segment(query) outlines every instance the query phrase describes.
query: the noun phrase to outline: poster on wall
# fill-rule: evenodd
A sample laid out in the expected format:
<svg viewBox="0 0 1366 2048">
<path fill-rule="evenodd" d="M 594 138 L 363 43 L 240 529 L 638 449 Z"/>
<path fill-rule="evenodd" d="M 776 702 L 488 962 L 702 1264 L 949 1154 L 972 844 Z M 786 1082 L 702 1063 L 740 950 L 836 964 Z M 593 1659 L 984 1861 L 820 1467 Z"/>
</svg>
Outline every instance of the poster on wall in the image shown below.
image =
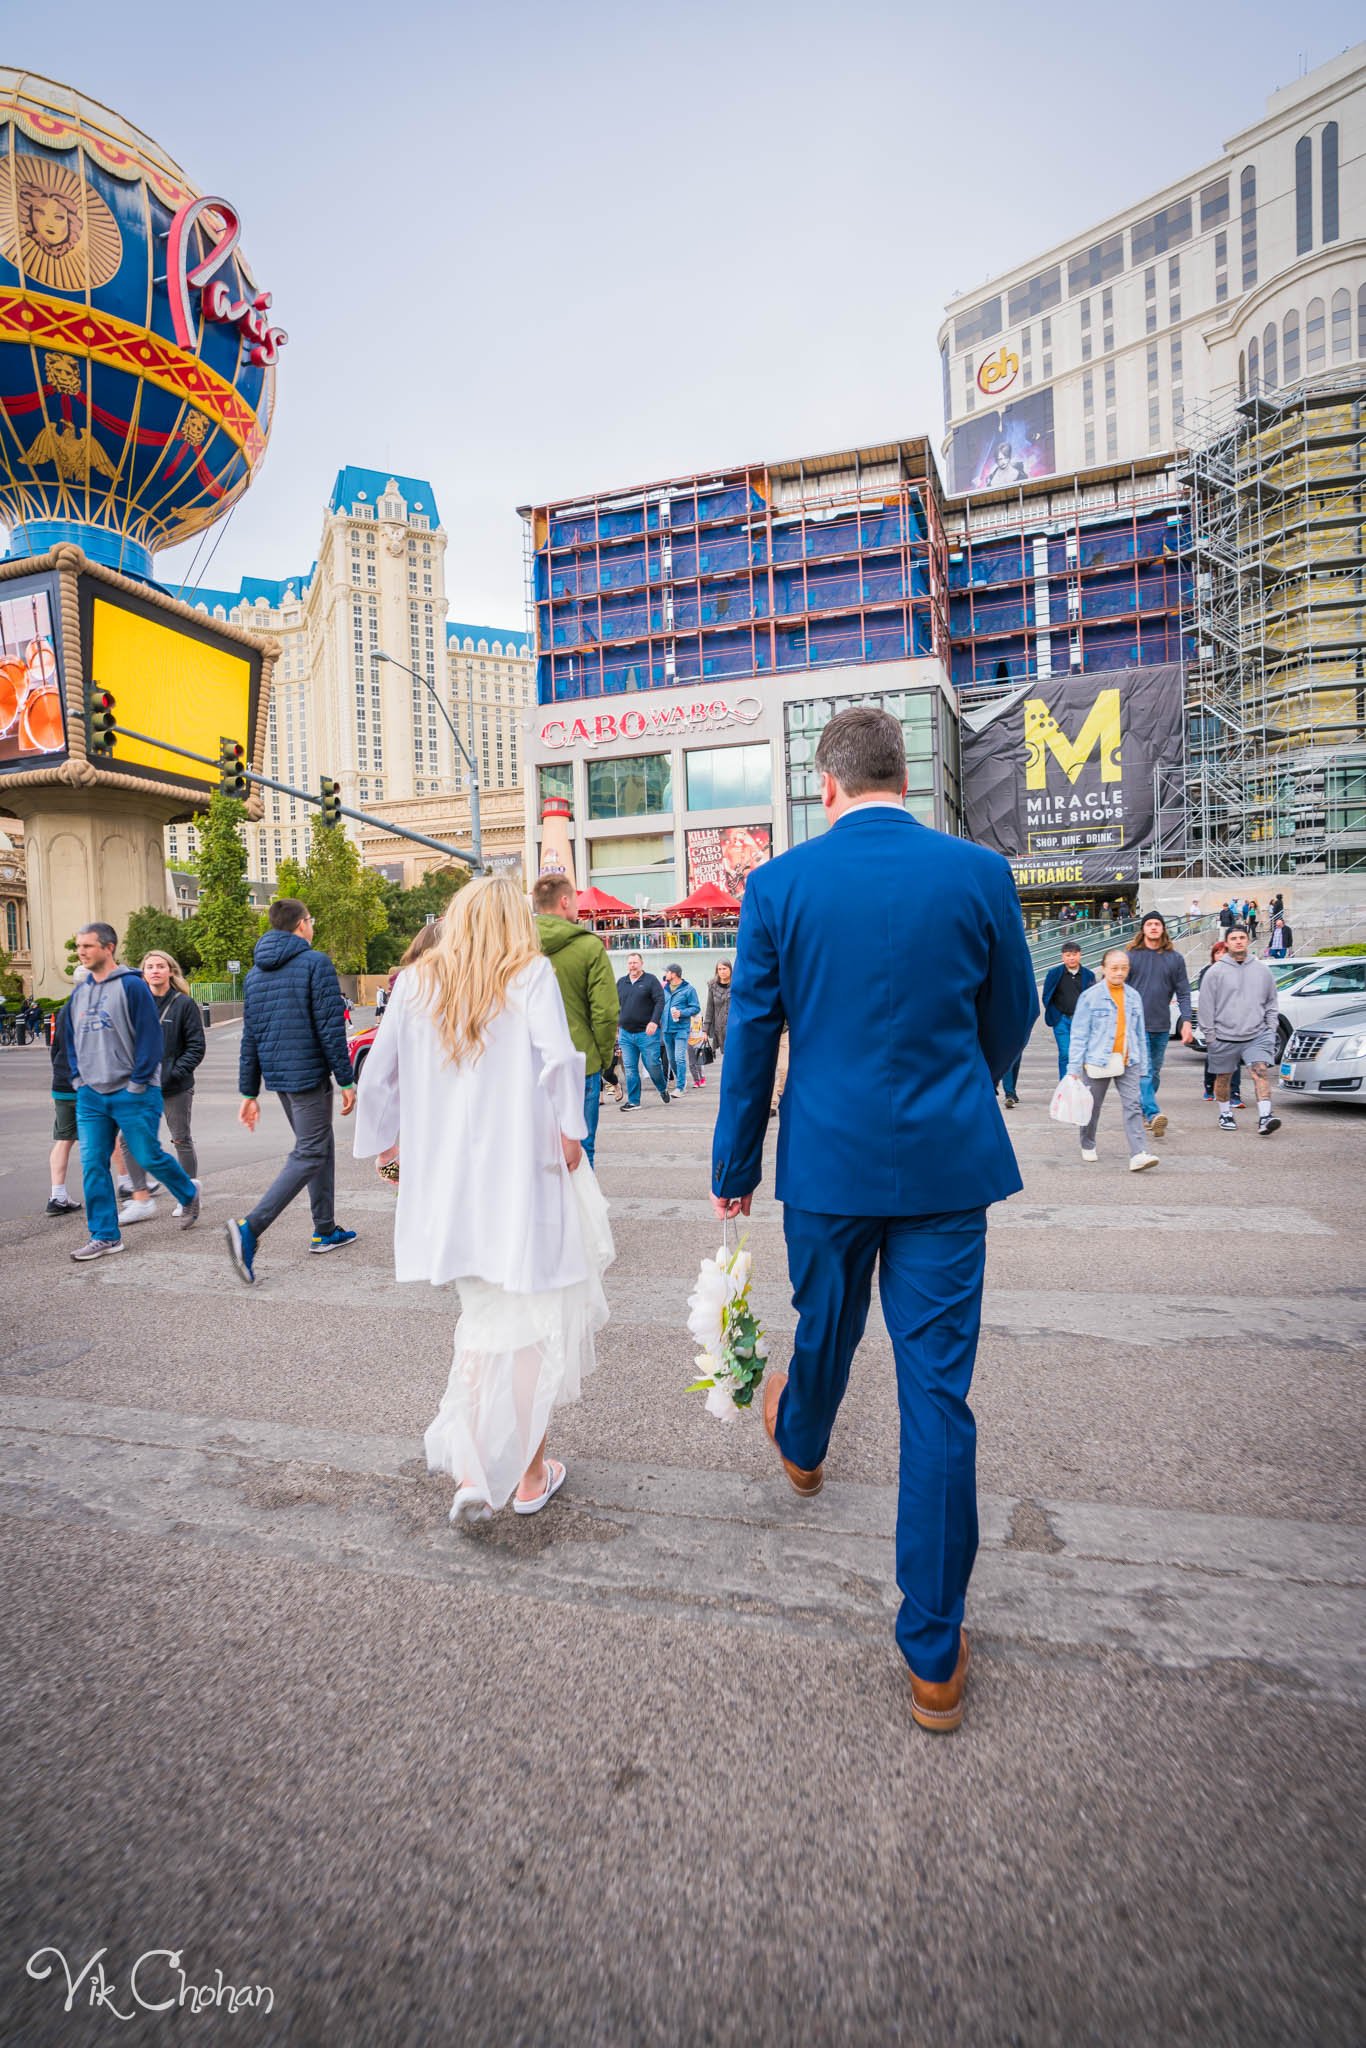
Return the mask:
<svg viewBox="0 0 1366 2048">
<path fill-rule="evenodd" d="M 51 578 L 0 584 L 0 772 L 53 764 L 67 748 L 63 679 L 53 622 L 54 586 Z"/>
<path fill-rule="evenodd" d="M 722 889 L 738 903 L 742 900 L 746 881 L 753 868 L 769 859 L 771 854 L 771 829 L 767 824 L 691 829 L 685 833 L 689 896 L 708 881 Z"/>
<path fill-rule="evenodd" d="M 1095 675 L 1039 679 L 979 719 L 969 714 L 961 725 L 964 823 L 968 837 L 1009 857 L 1021 891 L 1111 886 L 1138 881 L 1138 851 L 1151 844 L 1156 831 L 1155 770 L 1178 768 L 1182 758 L 1183 691 L 1181 667 L 1170 664 Z"/>
<path fill-rule="evenodd" d="M 951 449 L 952 488 L 957 493 L 1008 488 L 1055 473 L 1054 411 L 1052 389 L 1044 388 L 1025 393 L 1011 403 L 954 428 Z"/>
</svg>

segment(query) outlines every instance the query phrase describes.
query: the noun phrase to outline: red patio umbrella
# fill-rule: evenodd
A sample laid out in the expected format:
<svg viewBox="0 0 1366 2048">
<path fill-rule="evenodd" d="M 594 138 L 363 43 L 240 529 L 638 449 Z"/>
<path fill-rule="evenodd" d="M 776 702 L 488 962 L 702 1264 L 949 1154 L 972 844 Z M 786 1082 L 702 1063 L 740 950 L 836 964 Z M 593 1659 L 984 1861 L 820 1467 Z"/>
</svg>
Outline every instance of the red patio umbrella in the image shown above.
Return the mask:
<svg viewBox="0 0 1366 2048">
<path fill-rule="evenodd" d="M 617 915 L 634 916 L 635 912 L 621 900 L 595 887 L 578 892 L 577 908 L 580 916 Z"/>
<path fill-rule="evenodd" d="M 719 914 L 739 915 L 740 904 L 715 883 L 708 881 L 703 883 L 687 897 L 666 909 L 663 914 L 668 918 L 711 916 Z"/>
</svg>

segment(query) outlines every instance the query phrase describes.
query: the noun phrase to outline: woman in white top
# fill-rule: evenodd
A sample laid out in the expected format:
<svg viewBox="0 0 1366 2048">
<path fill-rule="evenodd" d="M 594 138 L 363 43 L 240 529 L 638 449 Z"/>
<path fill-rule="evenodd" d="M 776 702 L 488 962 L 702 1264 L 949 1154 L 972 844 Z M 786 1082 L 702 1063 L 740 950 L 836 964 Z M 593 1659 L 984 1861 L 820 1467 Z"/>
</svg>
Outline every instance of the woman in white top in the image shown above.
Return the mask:
<svg viewBox="0 0 1366 2048">
<path fill-rule="evenodd" d="M 451 1521 L 467 1509 L 481 1518 L 513 1498 L 518 1513 L 538 1513 L 565 1482 L 565 1465 L 543 1455 L 551 1408 L 577 1399 L 595 1360 L 594 1337 L 609 1315 L 600 1276 L 614 1254 L 605 1204 L 583 1155 L 584 1056 L 573 1047 L 554 971 L 542 955 L 527 900 L 510 880 L 489 877 L 470 881 L 451 901 L 435 944 L 399 976 L 364 1068 L 356 1110 L 355 1154 L 401 1164 L 395 1228 L 396 1279 L 458 1284 L 461 1308 L 448 1389 L 425 1440 L 429 1469 L 449 1472 L 458 1481 Z"/>
</svg>

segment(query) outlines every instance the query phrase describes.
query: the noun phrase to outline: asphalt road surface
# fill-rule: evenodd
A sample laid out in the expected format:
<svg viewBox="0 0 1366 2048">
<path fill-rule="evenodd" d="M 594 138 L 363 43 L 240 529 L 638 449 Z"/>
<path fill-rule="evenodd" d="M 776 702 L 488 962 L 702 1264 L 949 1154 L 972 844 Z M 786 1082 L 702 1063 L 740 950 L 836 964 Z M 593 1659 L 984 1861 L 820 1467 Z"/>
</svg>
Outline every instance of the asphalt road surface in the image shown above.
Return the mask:
<svg viewBox="0 0 1366 2048">
<path fill-rule="evenodd" d="M 1363 1432 L 1365 1115 L 1346 1106 L 1290 1103 L 1275 1137 L 1219 1133 L 1193 1056 L 1169 1055 L 1160 1168 L 1130 1177 L 1111 1101 L 1094 1167 L 1047 1117 L 1052 1041 L 1038 1033 L 1010 1122 L 1028 1186 L 993 1217 L 977 1405 L 984 1541 L 968 1604 L 975 1656 L 965 1726 L 946 1740 L 916 1730 L 891 1632 L 896 1418 L 889 1345 L 875 1310 L 816 1502 L 792 1495 L 755 1418 L 715 1423 L 691 1395 L 685 1296 L 717 1233 L 704 1198 L 716 1086 L 626 1118 L 605 1106 L 598 1162 L 619 1245 L 598 1372 L 551 1437 L 571 1476 L 545 1516 L 450 1530 L 448 1481 L 425 1474 L 420 1441 L 446 1381 L 455 1308 L 449 1293 L 391 1283 L 388 1190 L 344 1157 L 338 1215 L 362 1234 L 348 1254 L 311 1259 L 303 1201 L 264 1240 L 255 1293 L 231 1273 L 220 1226 L 262 1190 L 287 1141 L 273 1102 L 253 1139 L 235 1125 L 235 1031 L 214 1031 L 195 1113 L 206 1184 L 203 1223 L 182 1235 L 164 1207 L 115 1262 L 73 1266 L 84 1220 L 45 1220 L 48 1074 L 42 1049 L 0 1052 L 0 1434 L 4 1463 L 4 1897 L 0 2035 L 27 2044 L 220 2036 L 248 2043 L 673 2044 L 1357 2044 L 1361 2039 Z M 759 1296 L 780 1364 L 792 1319 L 770 1177 L 751 1226 Z"/>
</svg>

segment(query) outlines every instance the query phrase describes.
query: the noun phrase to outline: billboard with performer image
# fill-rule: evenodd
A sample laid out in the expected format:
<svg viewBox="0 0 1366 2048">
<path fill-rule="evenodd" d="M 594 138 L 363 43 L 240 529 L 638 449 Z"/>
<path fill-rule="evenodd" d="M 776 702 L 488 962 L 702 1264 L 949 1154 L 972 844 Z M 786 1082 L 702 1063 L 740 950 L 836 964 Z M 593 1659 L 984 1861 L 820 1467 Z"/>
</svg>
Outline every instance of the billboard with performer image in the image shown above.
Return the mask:
<svg viewBox="0 0 1366 2048">
<path fill-rule="evenodd" d="M 54 619 L 56 611 L 56 579 L 47 575 L 0 583 L 0 771 L 51 766 L 65 755 L 67 746 L 62 665 Z"/>
<path fill-rule="evenodd" d="M 738 903 L 742 900 L 746 881 L 752 869 L 771 857 L 771 828 L 766 824 L 742 826 L 725 826 L 691 829 L 686 832 L 688 895 L 708 882 L 720 888 Z"/>
<path fill-rule="evenodd" d="M 1182 669 L 1171 664 L 1038 680 L 984 714 L 968 714 L 961 723 L 964 820 L 966 835 L 1010 858 L 1020 890 L 1121 885 L 1137 879 L 1139 850 L 1151 844 L 1156 832 L 1155 774 L 1178 767 L 1182 758 Z"/>
<path fill-rule="evenodd" d="M 1026 392 L 1008 404 L 953 429 L 951 448 L 952 490 L 957 493 L 1007 488 L 1055 473 L 1054 414 L 1052 389 L 1046 388 Z"/>
</svg>

